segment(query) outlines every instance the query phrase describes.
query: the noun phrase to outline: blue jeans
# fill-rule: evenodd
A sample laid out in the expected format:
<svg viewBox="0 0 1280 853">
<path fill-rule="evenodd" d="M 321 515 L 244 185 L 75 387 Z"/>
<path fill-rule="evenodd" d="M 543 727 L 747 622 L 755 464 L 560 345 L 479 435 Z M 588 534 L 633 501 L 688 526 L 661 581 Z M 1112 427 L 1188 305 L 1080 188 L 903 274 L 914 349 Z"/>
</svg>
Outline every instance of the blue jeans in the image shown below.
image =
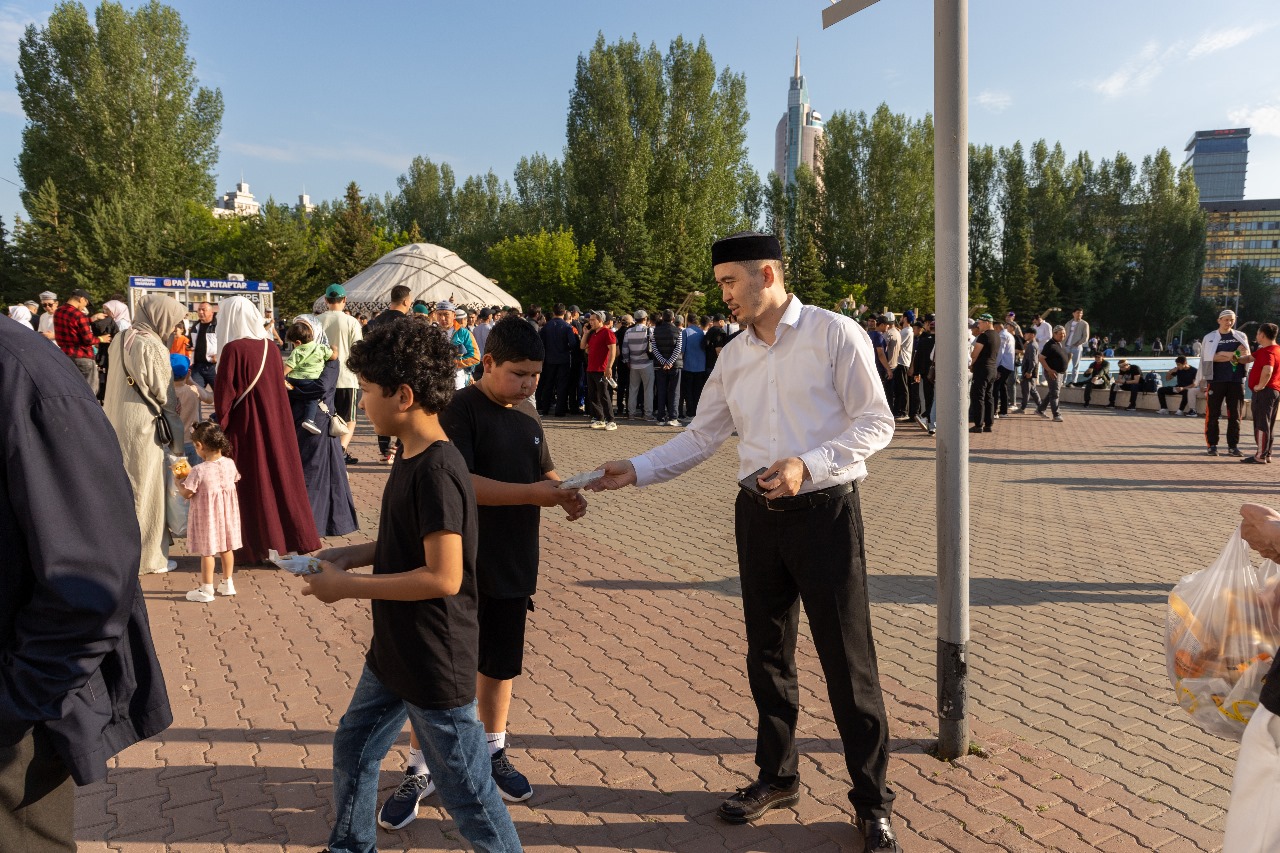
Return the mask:
<svg viewBox="0 0 1280 853">
<path fill-rule="evenodd" d="M 506 853 L 522 850 L 516 829 L 491 777 L 491 765 L 483 727 L 475 715 L 475 702 L 449 710 L 426 710 L 405 702 L 385 687 L 366 666 L 336 733 L 333 746 L 334 794 L 337 817 L 327 846 L 332 853 L 371 853 L 376 850 L 376 813 L 380 765 L 402 730 L 406 717 L 410 720 L 444 805 L 465 838 L 479 851 Z"/>
<path fill-rule="evenodd" d="M 190 369 L 190 374 L 194 383 L 203 387 L 212 389 L 215 383 L 216 375 L 216 368 L 215 364 L 207 363 L 206 364 L 192 365 Z"/>
</svg>

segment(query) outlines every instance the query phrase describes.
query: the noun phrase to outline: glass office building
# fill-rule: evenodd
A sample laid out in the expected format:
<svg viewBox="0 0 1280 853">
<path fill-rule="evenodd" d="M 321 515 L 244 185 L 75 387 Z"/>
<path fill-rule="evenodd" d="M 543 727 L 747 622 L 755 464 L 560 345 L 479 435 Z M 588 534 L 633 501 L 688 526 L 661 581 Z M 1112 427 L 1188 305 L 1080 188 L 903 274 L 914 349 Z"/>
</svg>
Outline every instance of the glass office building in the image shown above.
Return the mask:
<svg viewBox="0 0 1280 853">
<path fill-rule="evenodd" d="M 1234 268 L 1238 264 L 1251 264 L 1262 268 L 1273 282 L 1280 281 L 1280 199 L 1220 202 L 1201 201 L 1201 209 L 1206 213 L 1206 258 L 1200 286 L 1201 295 L 1223 304 L 1235 297 L 1237 287 Z"/>
<path fill-rule="evenodd" d="M 787 186 L 794 185 L 796 168 L 803 163 L 815 169 L 815 159 L 818 155 L 818 138 L 823 132 L 822 117 L 811 107 L 806 81 L 800 70 L 800 52 L 797 40 L 794 73 L 791 78 L 788 99 L 788 110 L 778 123 L 775 133 L 775 171 Z"/>
<path fill-rule="evenodd" d="M 1183 165 L 1191 164 L 1202 202 L 1241 201 L 1244 197 L 1250 128 L 1197 131 L 1187 144 L 1185 150 L 1187 155 Z"/>
</svg>

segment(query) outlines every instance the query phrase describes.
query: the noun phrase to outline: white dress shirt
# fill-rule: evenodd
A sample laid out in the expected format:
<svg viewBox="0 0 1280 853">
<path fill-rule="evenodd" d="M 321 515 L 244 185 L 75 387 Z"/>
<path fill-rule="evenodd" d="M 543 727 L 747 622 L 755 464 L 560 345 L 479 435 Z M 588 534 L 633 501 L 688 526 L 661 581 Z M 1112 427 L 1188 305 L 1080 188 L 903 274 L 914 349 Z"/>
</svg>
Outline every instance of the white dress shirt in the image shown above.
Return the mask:
<svg viewBox="0 0 1280 853">
<path fill-rule="evenodd" d="M 1035 327 L 1035 335 L 1037 343 L 1043 350 L 1043 345 L 1049 341 L 1052 337 L 1052 324 L 1042 320 L 1041 324 Z"/>
<path fill-rule="evenodd" d="M 639 487 L 670 480 L 709 458 L 736 428 L 739 435 L 739 480 L 782 459 L 799 456 L 811 476 L 798 490 L 802 494 L 866 478 L 866 459 L 890 443 L 895 424 L 875 367 L 876 360 L 868 333 L 852 319 L 801 302 L 791 294 L 771 346 L 760 340 L 750 326 L 723 349 L 699 400 L 698 413 L 687 429 L 666 443 L 632 459 Z"/>
</svg>

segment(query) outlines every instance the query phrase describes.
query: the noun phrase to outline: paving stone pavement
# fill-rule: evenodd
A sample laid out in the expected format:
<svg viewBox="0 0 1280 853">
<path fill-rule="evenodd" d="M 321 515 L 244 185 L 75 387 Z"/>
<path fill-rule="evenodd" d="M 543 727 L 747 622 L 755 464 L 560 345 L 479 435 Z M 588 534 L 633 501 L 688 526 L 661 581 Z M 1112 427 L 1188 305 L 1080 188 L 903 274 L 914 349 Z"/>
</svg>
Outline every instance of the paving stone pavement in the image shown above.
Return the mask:
<svg viewBox="0 0 1280 853">
<path fill-rule="evenodd" d="M 974 740 L 983 751 L 948 765 L 926 753 L 934 737 L 935 569 L 933 440 L 909 425 L 872 461 L 863 494 L 873 616 L 891 731 L 890 783 L 897 790 L 896 819 L 906 851 L 1217 851 L 1237 746 L 1196 729 L 1173 703 L 1162 651 L 1166 591 L 1183 575 L 1208 564 L 1228 538 L 1243 500 L 1280 501 L 1270 469 L 1204 456 L 1200 422 L 1188 419 L 1071 407 L 1060 424 L 1018 414 L 999 421 L 993 434 L 971 436 L 972 553 L 970 674 Z M 542 582 L 530 628 L 526 675 L 516 685 L 510 725 L 512 757 L 536 786 L 533 800 L 510 808 L 529 850 L 746 851 L 859 851 L 839 744 L 812 644 L 800 638 L 802 801 L 748 826 L 725 826 L 713 814 L 724 794 L 754 776 L 753 709 L 747 687 L 731 519 L 737 464 L 733 439 L 707 463 L 668 485 L 592 497 L 588 517 L 574 524 L 544 512 Z M 331 819 L 331 739 L 359 672 L 370 629 L 367 603 L 325 605 L 297 595 L 299 581 L 275 569 L 246 569 L 238 577 L 239 595 L 203 606 L 184 601 L 198 561 L 183 556 L 179 572 L 142 579 L 175 714 L 172 729 L 119 755 L 107 781 L 78 791 L 77 838 L 85 851 L 303 851 L 323 848 Z M 546 426 L 557 466 L 564 475 L 652 447 L 677 430 L 625 421 L 617 432 L 590 431 L 580 419 L 551 419 Z M 434 796 L 404 832 L 378 834 L 382 850 L 461 850 L 467 847 Z M 362 463 L 349 469 L 363 530 L 346 541 L 372 537 L 386 468 Z M 400 779 L 402 747 L 383 762 L 383 797 Z M 352 450 L 367 461 L 374 452 L 364 423 Z"/>
</svg>

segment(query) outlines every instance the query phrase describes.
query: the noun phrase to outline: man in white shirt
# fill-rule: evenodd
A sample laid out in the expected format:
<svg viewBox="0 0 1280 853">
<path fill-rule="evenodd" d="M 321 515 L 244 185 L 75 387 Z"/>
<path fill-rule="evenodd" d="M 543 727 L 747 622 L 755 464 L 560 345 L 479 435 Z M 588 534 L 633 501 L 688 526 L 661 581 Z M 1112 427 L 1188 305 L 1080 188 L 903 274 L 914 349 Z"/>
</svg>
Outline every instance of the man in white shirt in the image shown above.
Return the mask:
<svg viewBox="0 0 1280 853">
<path fill-rule="evenodd" d="M 746 667 L 758 717 L 756 760 L 760 777 L 721 804 L 720 818 L 743 824 L 799 799 L 798 760 L 795 739 L 799 695 L 794 656 L 800 605 L 804 604 L 853 784 L 850 794 L 868 852 L 901 853 L 890 822 L 893 794 L 886 783 L 888 733 L 870 624 L 858 483 L 867 476 L 866 459 L 889 443 L 895 426 L 875 367 L 876 357 L 866 332 L 852 319 L 801 302 L 784 290 L 780 243 L 773 235 L 744 233 L 718 240 L 711 249 L 714 272 L 724 300 L 745 332 L 725 346 L 705 387 L 696 417 L 684 432 L 646 454 L 602 465 L 605 476 L 588 487 L 595 491 L 666 482 L 705 460 L 737 429 L 740 488 L 734 513 L 748 650 Z"/>
<path fill-rule="evenodd" d="M 56 294 L 50 291 L 44 291 L 39 294 L 40 304 L 43 310 L 38 319 L 37 331 L 49 340 L 56 343 L 54 329 L 54 316 L 59 306 L 58 298 Z"/>
<path fill-rule="evenodd" d="M 336 283 L 328 286 L 325 295 L 326 311 L 320 315 L 320 323 L 328 340 L 329 345 L 334 351 L 339 364 L 339 373 L 334 397 L 336 414 L 345 420 L 349 428 L 347 433 L 341 439 L 346 464 L 355 464 L 358 460 L 346 452 L 356 428 L 356 397 L 359 386 L 357 376 L 345 365 L 352 345 L 363 338 L 363 330 L 358 320 L 346 313 L 346 293 L 342 286 Z"/>
<path fill-rule="evenodd" d="M 909 376 L 914 346 L 914 332 L 912 326 L 914 315 L 909 309 L 897 318 L 897 327 L 900 343 L 898 358 L 894 367 L 893 385 L 894 397 L 889 401 L 896 420 L 909 420 L 909 403 L 910 381 Z"/>
</svg>

